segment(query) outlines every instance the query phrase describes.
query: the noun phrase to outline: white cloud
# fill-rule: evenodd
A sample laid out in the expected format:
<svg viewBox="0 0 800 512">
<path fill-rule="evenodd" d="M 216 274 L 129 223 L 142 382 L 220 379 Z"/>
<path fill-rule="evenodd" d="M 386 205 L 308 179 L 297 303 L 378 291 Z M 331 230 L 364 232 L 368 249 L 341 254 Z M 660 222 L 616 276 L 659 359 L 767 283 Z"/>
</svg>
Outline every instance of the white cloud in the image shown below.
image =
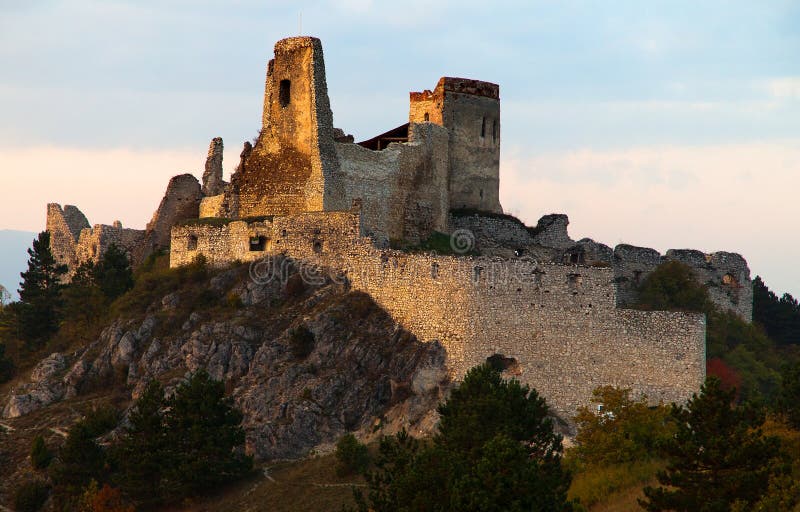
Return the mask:
<svg viewBox="0 0 800 512">
<path fill-rule="evenodd" d="M 785 78 L 779 78 L 770 80 L 766 82 L 765 87 L 768 92 L 772 97 L 783 100 L 792 99 L 800 99 L 800 77 L 787 77 Z"/>
</svg>

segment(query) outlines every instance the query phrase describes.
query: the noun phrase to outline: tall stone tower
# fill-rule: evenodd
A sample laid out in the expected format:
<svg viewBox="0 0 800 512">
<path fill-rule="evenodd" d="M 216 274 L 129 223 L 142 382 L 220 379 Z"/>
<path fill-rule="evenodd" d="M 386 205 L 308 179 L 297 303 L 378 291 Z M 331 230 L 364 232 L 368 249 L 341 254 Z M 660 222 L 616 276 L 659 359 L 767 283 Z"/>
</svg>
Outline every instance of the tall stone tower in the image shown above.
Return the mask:
<svg viewBox="0 0 800 512">
<path fill-rule="evenodd" d="M 499 200 L 500 113 L 499 86 L 492 83 L 462 78 L 442 77 L 433 91 L 411 92 L 409 122 L 413 123 L 432 122 L 445 127 L 449 133 L 449 156 L 450 170 L 448 183 L 450 206 L 451 210 L 465 208 L 500 213 L 502 209 Z"/>
<path fill-rule="evenodd" d="M 235 216 L 242 217 L 291 214 L 300 212 L 344 209 L 339 173 L 339 164 L 333 144 L 333 122 L 327 90 L 322 46 L 319 39 L 310 37 L 294 37 L 278 41 L 274 48 L 274 59 L 268 62 L 261 133 L 252 151 L 245 152 L 239 169 L 232 178 L 233 192 L 237 195 Z"/>
</svg>

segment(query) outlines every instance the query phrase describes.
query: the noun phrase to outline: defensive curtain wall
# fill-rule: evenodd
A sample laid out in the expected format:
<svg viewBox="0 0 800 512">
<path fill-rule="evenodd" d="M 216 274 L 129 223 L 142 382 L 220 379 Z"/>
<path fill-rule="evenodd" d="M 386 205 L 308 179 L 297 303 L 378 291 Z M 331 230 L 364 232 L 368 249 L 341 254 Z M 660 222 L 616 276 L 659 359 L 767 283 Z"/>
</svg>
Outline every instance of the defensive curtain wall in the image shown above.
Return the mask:
<svg viewBox="0 0 800 512">
<path fill-rule="evenodd" d="M 253 221 L 194 222 L 172 228 L 171 267 L 188 264 L 201 254 L 213 265 L 221 266 L 235 260 L 255 262 L 251 267 L 254 279 L 279 279 L 282 273 L 271 256 L 281 254 L 308 265 L 321 266 L 346 279 L 353 289 L 366 292 L 416 336 L 425 341 L 439 340 L 447 350 L 452 377 L 459 378 L 471 367 L 496 354 L 504 357 L 510 373 L 538 390 L 561 418 L 571 418 L 579 405 L 588 405 L 593 389 L 603 384 L 630 388 L 637 394 L 646 394 L 652 402 L 684 401 L 700 388 L 705 376 L 705 320 L 702 314 L 617 309 L 613 268 L 542 263 L 526 259 L 488 259 L 466 256 L 443 256 L 379 249 L 361 232 L 359 211 L 346 212 L 302 213 Z"/>
</svg>

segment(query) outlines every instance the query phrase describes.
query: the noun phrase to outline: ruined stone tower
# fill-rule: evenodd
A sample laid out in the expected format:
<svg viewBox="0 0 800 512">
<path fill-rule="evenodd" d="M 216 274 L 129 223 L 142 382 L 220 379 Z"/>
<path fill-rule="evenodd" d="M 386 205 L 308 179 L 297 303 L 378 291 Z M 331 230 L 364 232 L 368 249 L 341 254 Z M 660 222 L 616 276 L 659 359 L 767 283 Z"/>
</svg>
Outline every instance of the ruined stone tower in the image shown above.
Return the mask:
<svg viewBox="0 0 800 512">
<path fill-rule="evenodd" d="M 499 197 L 500 115 L 499 85 L 487 82 L 462 78 L 442 77 L 433 91 L 411 92 L 409 121 L 413 123 L 432 122 L 448 129 L 450 150 L 449 159 L 450 172 L 448 185 L 450 209 L 471 209 L 498 213 L 502 212 Z"/>
<path fill-rule="evenodd" d="M 341 199 L 343 195 L 337 188 L 338 163 L 333 146 L 332 114 L 327 93 L 322 45 L 319 39 L 310 37 L 295 37 L 278 41 L 274 47 L 275 58 L 268 63 L 261 133 L 254 148 L 243 159 L 241 166 L 232 183 L 237 200 L 232 202 L 239 210 L 231 212 L 233 217 L 246 217 L 289 214 L 305 211 L 321 211 L 342 208 Z"/>
</svg>

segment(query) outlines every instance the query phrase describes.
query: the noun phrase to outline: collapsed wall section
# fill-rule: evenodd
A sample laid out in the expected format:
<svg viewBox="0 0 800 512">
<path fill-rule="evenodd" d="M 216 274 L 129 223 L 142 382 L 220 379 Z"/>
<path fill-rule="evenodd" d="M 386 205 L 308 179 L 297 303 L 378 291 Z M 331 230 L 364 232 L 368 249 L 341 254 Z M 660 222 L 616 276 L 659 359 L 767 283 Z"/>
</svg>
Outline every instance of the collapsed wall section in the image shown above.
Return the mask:
<svg viewBox="0 0 800 512">
<path fill-rule="evenodd" d="M 568 420 L 580 405 L 589 405 L 592 389 L 603 384 L 631 388 L 635 394 L 645 394 L 653 401 L 684 401 L 700 388 L 705 376 L 705 320 L 702 314 L 617 310 L 613 269 L 573 265 L 539 264 L 532 260 L 449 257 L 377 249 L 362 232 L 360 215 L 354 211 L 277 217 L 254 223 L 234 222 L 221 226 L 209 224 L 177 226 L 172 233 L 171 266 L 185 264 L 201 253 L 214 265 L 222 265 L 235 260 L 263 262 L 250 267 L 253 278 L 280 278 L 269 267 L 269 255 L 278 253 L 332 270 L 354 288 L 370 294 L 390 314 L 423 341 L 439 340 L 447 350 L 449 367 L 454 377 L 460 378 L 467 369 L 497 354 L 514 362 L 510 373 L 540 391 L 557 413 Z"/>
<path fill-rule="evenodd" d="M 425 239 L 434 231 L 446 232 L 448 207 L 447 186 L 448 164 L 448 133 L 443 127 L 427 123 L 410 125 L 409 143 L 391 143 L 385 149 L 374 151 L 353 143 L 336 143 L 335 147 L 340 164 L 341 174 L 346 203 L 351 204 L 355 201 L 361 202 L 362 221 L 368 235 L 384 246 L 391 240 L 403 240 L 415 242 Z"/>
</svg>

